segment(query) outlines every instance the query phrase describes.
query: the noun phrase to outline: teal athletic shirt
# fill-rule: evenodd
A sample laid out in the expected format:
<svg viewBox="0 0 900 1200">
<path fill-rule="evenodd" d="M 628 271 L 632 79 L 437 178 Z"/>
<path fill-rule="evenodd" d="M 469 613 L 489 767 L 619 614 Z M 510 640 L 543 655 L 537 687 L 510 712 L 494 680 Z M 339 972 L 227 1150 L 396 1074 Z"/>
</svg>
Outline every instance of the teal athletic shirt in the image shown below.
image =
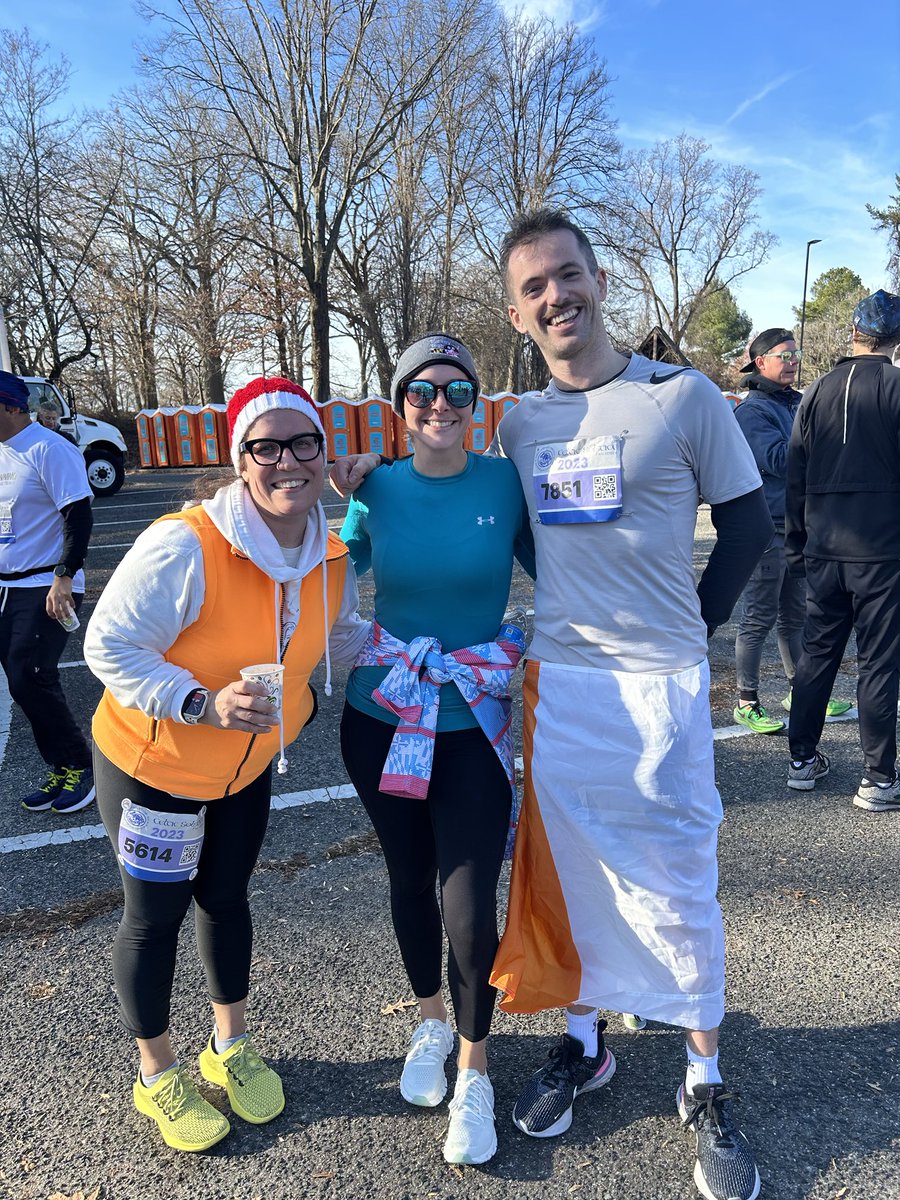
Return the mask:
<svg viewBox="0 0 900 1200">
<path fill-rule="evenodd" d="M 514 554 L 533 578 L 535 573 L 533 540 L 517 470 L 510 460 L 468 453 L 466 467 L 457 475 L 435 478 L 416 472 L 411 457 L 373 471 L 353 497 L 341 532 L 358 575 L 372 568 L 375 587 L 375 617 L 388 632 L 407 642 L 418 636 L 436 636 L 444 652 L 495 639 L 507 605 Z M 355 668 L 348 682 L 346 700 L 355 708 L 394 726 L 399 719 L 371 700 L 371 694 L 389 671 L 384 667 Z M 474 727 L 477 723 L 455 684 L 442 686 L 438 732 Z"/>
</svg>

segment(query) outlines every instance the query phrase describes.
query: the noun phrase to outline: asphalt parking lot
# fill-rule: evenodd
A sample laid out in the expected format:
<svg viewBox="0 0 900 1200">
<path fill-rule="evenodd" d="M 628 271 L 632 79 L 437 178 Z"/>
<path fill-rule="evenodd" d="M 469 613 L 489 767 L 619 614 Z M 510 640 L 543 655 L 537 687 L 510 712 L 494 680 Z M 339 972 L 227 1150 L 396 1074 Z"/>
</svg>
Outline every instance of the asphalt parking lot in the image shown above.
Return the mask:
<svg viewBox="0 0 900 1200">
<path fill-rule="evenodd" d="M 253 1127 L 233 1118 L 231 1135 L 207 1155 L 187 1156 L 168 1150 L 129 1099 L 136 1057 L 116 1021 L 109 951 L 122 904 L 117 872 L 94 807 L 67 817 L 22 811 L 17 800 L 43 773 L 22 713 L 11 707 L 0 675 L 0 933 L 4 1044 L 0 1062 L 0 1195 L 15 1200 L 136 1200 L 150 1196 L 178 1200 L 446 1200 L 467 1199 L 692 1200 L 691 1139 L 680 1130 L 673 1103 L 684 1060 L 682 1035 L 661 1025 L 631 1034 L 610 1014 L 609 1043 L 620 1065 L 611 1085 L 578 1101 L 572 1130 L 556 1140 L 527 1139 L 507 1119 L 521 1084 L 543 1057 L 561 1024 L 557 1014 L 496 1019 L 490 1070 L 497 1097 L 499 1154 L 483 1168 L 450 1168 L 440 1158 L 447 1109 L 413 1110 L 400 1099 L 397 1082 L 414 1016 L 389 924 L 383 863 L 341 764 L 337 742 L 341 685 L 290 753 L 251 892 L 257 930 L 250 1010 L 258 1044 L 283 1076 L 286 1112 L 268 1126 Z M 773 1200 L 900 1200 L 900 813 L 867 814 L 850 805 L 861 767 L 856 720 L 829 722 L 822 745 L 834 759 L 831 775 L 810 794 L 786 790 L 787 738 L 746 735 L 732 725 L 734 625 L 718 632 L 711 647 L 718 784 L 726 807 L 720 842 L 720 891 L 728 945 L 728 1008 L 720 1055 L 727 1080 L 741 1092 L 740 1116 L 758 1155 L 764 1196 Z M 132 472 L 120 494 L 96 502 L 83 627 L 105 582 L 141 527 L 188 498 L 199 472 Z M 185 925 L 174 1002 L 173 1035 L 189 1062 L 210 1032 L 202 978 Z M 66 692 L 86 728 L 101 691 L 82 660 L 82 629 L 72 636 L 63 661 Z M 773 709 L 786 691 L 772 638 L 764 668 L 763 701 Z M 835 694 L 854 699 L 855 662 L 850 648 Z M 712 545 L 708 518 L 701 512 L 695 550 L 699 568 Z M 528 605 L 531 583 L 517 571 L 513 596 Z M 344 505 L 326 495 L 328 518 L 339 528 Z M 362 581 L 363 606 L 371 603 L 370 585 Z"/>
</svg>

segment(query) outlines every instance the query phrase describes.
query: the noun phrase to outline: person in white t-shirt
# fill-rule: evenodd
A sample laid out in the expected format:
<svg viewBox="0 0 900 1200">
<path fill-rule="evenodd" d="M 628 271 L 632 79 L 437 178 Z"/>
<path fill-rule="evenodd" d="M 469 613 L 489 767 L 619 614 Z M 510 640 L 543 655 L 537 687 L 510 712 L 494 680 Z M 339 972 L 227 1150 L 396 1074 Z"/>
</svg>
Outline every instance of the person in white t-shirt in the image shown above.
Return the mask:
<svg viewBox="0 0 900 1200">
<path fill-rule="evenodd" d="M 73 444 L 30 419 L 27 386 L 16 376 L 0 370 L 0 662 L 7 677 L 10 693 L 29 719 L 39 752 L 49 767 L 45 781 L 20 801 L 30 811 L 74 812 L 87 806 L 95 799 L 90 748 L 68 706 L 61 685 L 58 666 L 73 620 L 83 601 L 85 587 L 83 566 L 92 527 L 91 493 L 83 457 Z"/>
<path fill-rule="evenodd" d="M 544 394 L 523 399 L 497 429 L 497 449 L 516 463 L 533 519 L 536 548 L 535 630 L 525 679 L 525 793 L 512 877 L 508 924 L 491 979 L 508 994 L 503 1007 L 521 1013 L 566 1004 L 568 1032 L 521 1092 L 512 1119 L 524 1133 L 551 1137 L 569 1127 L 575 1096 L 605 1084 L 616 1068 L 598 1027 L 597 1007 L 633 1013 L 685 1028 L 689 1069 L 676 1097 L 680 1116 L 696 1133 L 695 1183 L 710 1200 L 753 1200 L 761 1186 L 752 1153 L 734 1118 L 718 1065 L 718 1027 L 724 1014 L 724 937 L 717 895 L 716 840 L 722 805 L 715 785 L 706 639 L 728 616 L 772 530 L 756 465 L 721 393 L 698 372 L 620 353 L 610 343 L 601 313 L 608 283 L 584 234 L 561 213 L 545 210 L 520 217 L 501 245 L 512 326 L 535 341 L 552 373 Z M 697 505 L 708 501 L 718 539 L 698 587 L 692 557 Z"/>
</svg>

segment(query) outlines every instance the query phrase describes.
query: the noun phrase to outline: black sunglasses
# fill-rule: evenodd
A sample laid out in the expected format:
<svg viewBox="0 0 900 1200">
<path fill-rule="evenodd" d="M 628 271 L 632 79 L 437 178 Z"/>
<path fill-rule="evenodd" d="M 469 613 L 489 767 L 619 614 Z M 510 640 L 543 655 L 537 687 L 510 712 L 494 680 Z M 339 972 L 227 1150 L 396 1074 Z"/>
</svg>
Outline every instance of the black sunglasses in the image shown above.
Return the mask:
<svg viewBox="0 0 900 1200">
<path fill-rule="evenodd" d="M 475 384 L 468 380 L 454 380 L 445 385 L 438 385 L 426 380 L 411 380 L 405 386 L 406 401 L 416 408 L 424 408 L 434 403 L 439 391 L 443 392 L 448 403 L 456 408 L 464 408 L 474 403 L 477 397 Z"/>
<path fill-rule="evenodd" d="M 276 465 L 281 462 L 285 450 L 289 449 L 296 462 L 311 461 L 318 457 L 324 445 L 324 436 L 318 432 L 293 436 L 289 439 L 259 438 L 242 442 L 239 447 L 240 452 L 248 453 L 258 465 Z"/>
</svg>

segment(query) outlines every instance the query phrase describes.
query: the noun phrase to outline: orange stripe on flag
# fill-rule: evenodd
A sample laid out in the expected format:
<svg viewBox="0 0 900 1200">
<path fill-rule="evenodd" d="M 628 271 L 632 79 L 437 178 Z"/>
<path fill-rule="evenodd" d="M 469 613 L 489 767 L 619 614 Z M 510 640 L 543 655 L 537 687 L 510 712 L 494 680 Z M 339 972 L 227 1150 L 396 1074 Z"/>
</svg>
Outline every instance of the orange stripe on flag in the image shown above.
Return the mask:
<svg viewBox="0 0 900 1200">
<path fill-rule="evenodd" d="M 538 700 L 539 663 L 528 662 L 523 685 L 524 709 L 523 743 L 525 770 L 523 797 L 513 861 L 507 922 L 491 976 L 491 983 L 506 993 L 499 1006 L 506 1012 L 523 1013 L 535 1012 L 576 1002 L 580 994 L 581 964 L 573 939 L 562 889 L 534 791 L 531 771 Z"/>
</svg>

